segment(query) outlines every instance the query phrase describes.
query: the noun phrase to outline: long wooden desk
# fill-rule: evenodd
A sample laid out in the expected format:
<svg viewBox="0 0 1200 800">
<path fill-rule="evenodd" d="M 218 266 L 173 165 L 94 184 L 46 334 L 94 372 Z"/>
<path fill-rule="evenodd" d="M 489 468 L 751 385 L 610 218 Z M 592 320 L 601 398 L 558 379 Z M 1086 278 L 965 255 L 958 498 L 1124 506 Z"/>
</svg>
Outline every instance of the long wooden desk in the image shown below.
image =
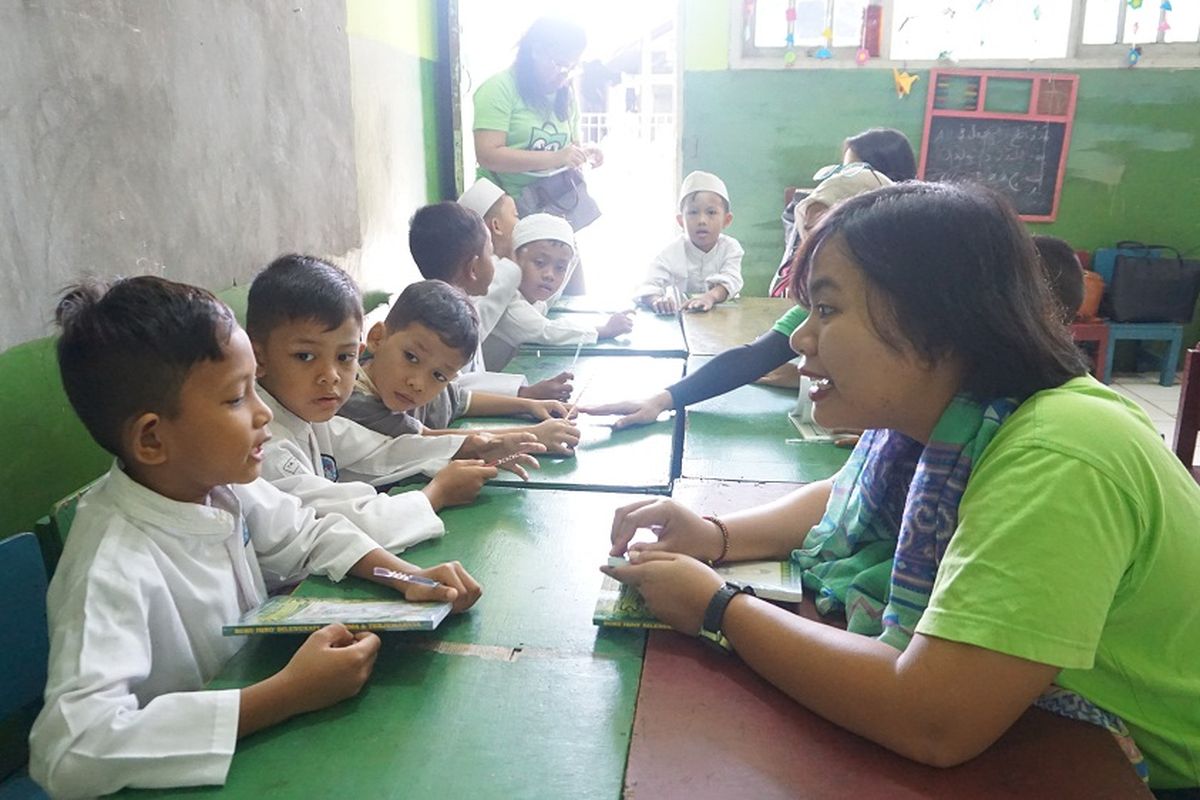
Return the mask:
<svg viewBox="0 0 1200 800">
<path fill-rule="evenodd" d="M 679 440 L 676 421 L 668 418 L 646 426 L 614 431 L 611 426 L 616 417 L 580 415 L 577 420 L 582 438 L 574 457 L 540 456 L 541 469 L 531 471 L 528 484 L 507 471 L 491 482 L 497 485 L 667 493 L 677 470 Z M 593 405 L 654 393 L 683 375 L 684 359 L 629 356 L 619 358 L 594 356 L 580 356 L 574 367 L 576 391 L 573 400 Z M 543 355 L 524 354 L 510 363 L 506 370 L 525 373 L 532 383 L 571 368 L 574 354 Z M 463 418 L 454 423 L 456 428 L 500 428 L 531 423 L 511 418 Z"/>
<path fill-rule="evenodd" d="M 681 477 L 747 481 L 769 481 L 801 483 L 824 479 L 835 473 L 848 458 L 849 450 L 827 444 L 798 441 L 799 434 L 787 416 L 796 403 L 796 390 L 750 384 L 692 406 L 687 411 L 681 465 Z M 688 359 L 689 374 L 710 360 L 707 356 L 693 356 Z"/>
<path fill-rule="evenodd" d="M 445 511 L 446 537 L 411 548 L 404 557 L 422 565 L 458 558 L 483 584 L 484 596 L 469 613 L 448 619 L 430 634 L 386 634 L 371 680 L 357 698 L 292 720 L 240 742 L 222 796 L 252 798 L 465 798 L 469 797 L 616 798 L 620 796 L 645 639 L 642 631 L 597 629 L 591 623 L 614 508 L 637 498 L 606 493 L 529 491 L 487 487 L 476 505 Z M 299 636 L 254 636 L 223 672 L 218 687 L 243 686 L 281 669 L 302 640 Z M 373 595 L 375 587 L 355 580 L 336 585 L 310 579 L 302 588 L 307 593 Z M 145 794 L 166 797 L 219 792 L 214 788 Z"/>
<path fill-rule="evenodd" d="M 705 313 L 684 313 L 681 317 L 688 349 L 691 355 L 715 355 L 731 347 L 751 342 L 770 329 L 785 312 L 796 304 L 793 300 L 780 298 L 742 297 L 735 300 L 720 304 Z"/>
</svg>

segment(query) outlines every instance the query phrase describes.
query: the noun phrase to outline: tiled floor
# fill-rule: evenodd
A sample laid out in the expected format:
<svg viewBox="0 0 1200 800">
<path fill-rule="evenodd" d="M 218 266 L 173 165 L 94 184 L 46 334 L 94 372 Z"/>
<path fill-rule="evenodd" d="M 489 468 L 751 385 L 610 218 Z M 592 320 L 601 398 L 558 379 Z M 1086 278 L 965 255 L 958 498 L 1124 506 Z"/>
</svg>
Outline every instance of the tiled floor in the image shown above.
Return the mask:
<svg viewBox="0 0 1200 800">
<path fill-rule="evenodd" d="M 1115 390 L 1138 403 L 1146 412 L 1169 446 L 1172 440 L 1181 387 L 1178 378 L 1174 386 L 1164 387 L 1158 383 L 1158 372 L 1147 373 L 1119 373 L 1115 375 L 1112 386 Z M 1200 465 L 1200 447 L 1199 449 L 1196 464 Z"/>
</svg>

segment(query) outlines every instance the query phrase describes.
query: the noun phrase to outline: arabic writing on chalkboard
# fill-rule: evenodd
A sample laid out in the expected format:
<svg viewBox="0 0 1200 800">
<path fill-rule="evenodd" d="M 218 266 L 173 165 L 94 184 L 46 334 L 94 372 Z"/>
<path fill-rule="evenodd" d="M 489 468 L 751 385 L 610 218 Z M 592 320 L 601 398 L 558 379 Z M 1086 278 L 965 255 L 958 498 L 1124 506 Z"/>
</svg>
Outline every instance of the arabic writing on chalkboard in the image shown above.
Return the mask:
<svg viewBox="0 0 1200 800">
<path fill-rule="evenodd" d="M 1022 215 L 1045 216 L 1052 212 L 1066 125 L 1058 122 L 958 117 L 946 117 L 931 119 L 925 173 L 925 180 L 955 180 L 981 183 L 1008 195 Z"/>
</svg>

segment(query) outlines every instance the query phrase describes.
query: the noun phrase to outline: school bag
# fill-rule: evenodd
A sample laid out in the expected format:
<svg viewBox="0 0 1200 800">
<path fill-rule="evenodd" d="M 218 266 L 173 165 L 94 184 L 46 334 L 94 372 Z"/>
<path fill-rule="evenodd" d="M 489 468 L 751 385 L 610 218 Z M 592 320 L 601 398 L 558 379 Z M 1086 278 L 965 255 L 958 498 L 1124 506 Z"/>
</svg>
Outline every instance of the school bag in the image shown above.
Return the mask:
<svg viewBox="0 0 1200 800">
<path fill-rule="evenodd" d="M 1177 249 L 1167 245 L 1149 244 L 1133 241 L 1120 241 L 1115 247 L 1096 250 L 1092 267 L 1105 279 L 1106 289 L 1101 306 L 1101 314 L 1116 322 L 1160 322 L 1187 323 L 1191 320 L 1200 289 L 1200 261 L 1184 259 Z"/>
</svg>

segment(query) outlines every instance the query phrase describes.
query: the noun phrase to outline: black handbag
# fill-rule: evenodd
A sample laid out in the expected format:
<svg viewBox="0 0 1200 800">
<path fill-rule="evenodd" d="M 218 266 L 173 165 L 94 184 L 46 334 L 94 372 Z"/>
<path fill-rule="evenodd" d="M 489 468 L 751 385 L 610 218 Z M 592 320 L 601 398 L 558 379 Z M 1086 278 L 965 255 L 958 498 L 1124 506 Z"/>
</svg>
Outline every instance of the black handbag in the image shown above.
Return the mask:
<svg viewBox="0 0 1200 800">
<path fill-rule="evenodd" d="M 1137 242 L 1118 242 L 1112 280 L 1107 289 L 1101 310 L 1102 314 L 1117 322 L 1159 322 L 1188 323 L 1192 318 L 1200 288 L 1200 261 L 1185 260 L 1176 248 L 1163 245 L 1148 245 Z"/>
<path fill-rule="evenodd" d="M 539 179 L 527 186 L 516 199 L 518 214 L 522 217 L 534 213 L 547 213 L 566 218 L 574 231 L 578 231 L 595 221 L 601 214 L 599 207 L 589 193 L 582 171 L 577 168 L 569 168 Z"/>
</svg>

